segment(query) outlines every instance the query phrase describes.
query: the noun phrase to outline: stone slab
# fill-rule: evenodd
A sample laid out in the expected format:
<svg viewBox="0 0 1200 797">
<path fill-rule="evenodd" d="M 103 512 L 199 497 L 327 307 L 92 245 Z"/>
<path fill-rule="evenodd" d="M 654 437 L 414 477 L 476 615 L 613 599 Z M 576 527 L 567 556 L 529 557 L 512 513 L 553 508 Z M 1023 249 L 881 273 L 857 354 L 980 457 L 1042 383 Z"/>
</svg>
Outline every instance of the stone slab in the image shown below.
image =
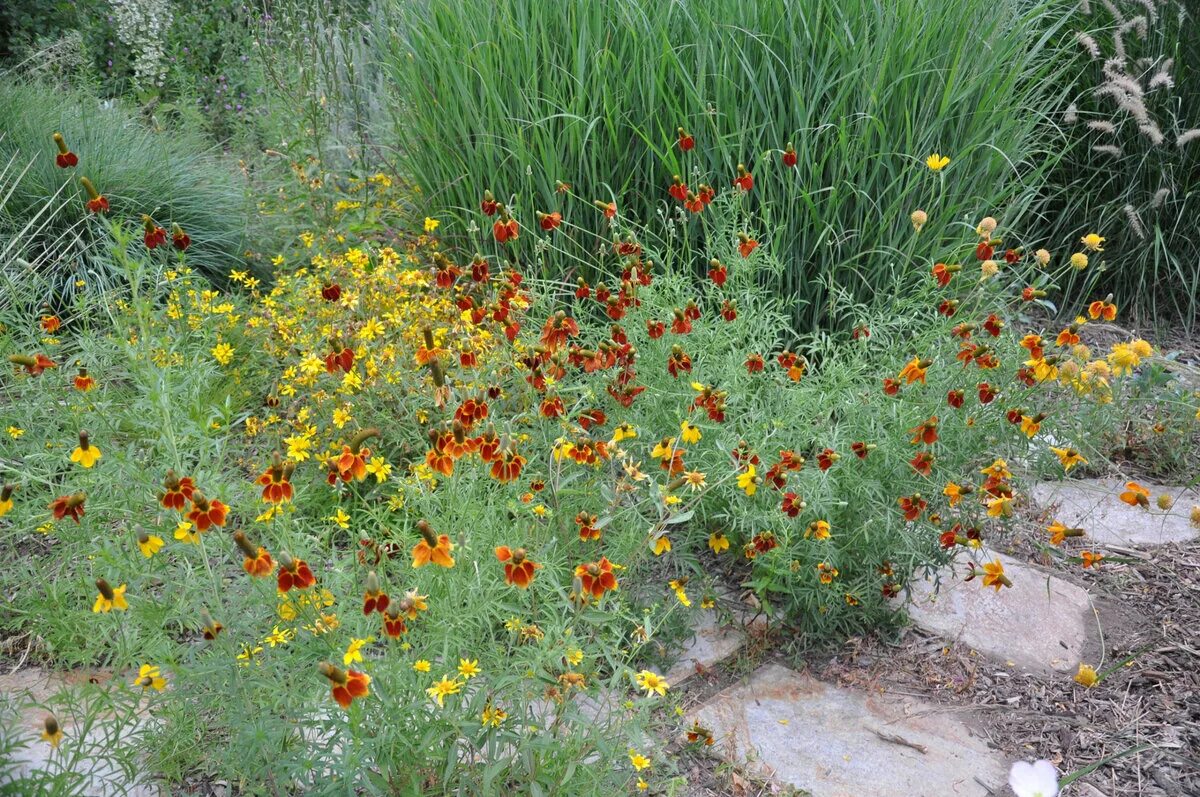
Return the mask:
<svg viewBox="0 0 1200 797">
<path fill-rule="evenodd" d="M 130 733 L 130 723 L 123 722 L 119 731 L 101 717 L 91 724 L 82 736 L 65 712 L 55 712 L 65 735 L 57 751 L 40 738 L 47 711 L 39 705 L 51 702 L 60 691 L 95 683 L 102 687 L 112 679 L 112 673 L 97 671 L 50 672 L 36 667 L 0 675 L 0 721 L 6 723 L 0 729 L 0 737 L 15 747 L 6 757 L 0 775 L 0 793 L 5 793 L 5 786 L 18 789 L 26 785 L 42 782 L 47 776 L 68 772 L 76 774 L 63 779 L 68 782 L 77 782 L 78 788 L 72 792 L 94 797 L 162 797 L 163 790 L 144 776 L 128 777 L 118 762 L 106 753 L 114 736 L 136 744 L 136 737 Z M 143 714 L 133 721 L 134 726 L 143 726 L 148 721 Z"/>
<path fill-rule="evenodd" d="M 729 760 L 760 769 L 760 774 L 807 791 L 815 797 L 908 797 L 916 795 L 944 795 L 958 797 L 987 797 L 989 790 L 976 777 L 993 790 L 1006 781 L 1007 764 L 955 714 L 907 696 L 869 693 L 833 686 L 774 663 L 757 670 L 747 682 L 730 687 L 688 715 L 715 734 L 717 750 Z"/>
<path fill-rule="evenodd" d="M 1034 501 L 1048 511 L 1048 519 L 1057 519 L 1069 526 L 1085 528 L 1088 536 L 1082 539 L 1101 544 L 1132 546 L 1158 545 L 1191 540 L 1200 535 L 1200 530 L 1190 523 L 1191 506 L 1200 504 L 1200 491 L 1194 488 L 1170 487 L 1144 482 L 1138 482 L 1150 490 L 1152 501 L 1164 493 L 1174 500 L 1170 511 L 1129 506 L 1117 498 L 1125 489 L 1126 480 L 1116 479 L 1072 479 L 1061 481 L 1040 483 L 1031 489 L 1030 494 Z"/>
<path fill-rule="evenodd" d="M 694 634 L 685 644 L 678 658 L 665 675 L 667 681 L 672 687 L 676 687 L 698 672 L 710 669 L 725 659 L 734 655 L 741 647 L 744 635 L 742 627 L 735 621 L 719 622 L 716 611 L 701 611 L 693 630 Z"/>
<path fill-rule="evenodd" d="M 932 579 L 912 582 L 911 587 L 912 598 L 908 611 L 911 620 L 920 628 L 948 639 L 959 641 L 998 661 L 1009 662 L 1026 671 L 1074 672 L 1083 657 L 1092 612 L 1086 590 L 1038 568 L 1001 555 L 1006 574 L 1014 586 L 997 591 L 982 586 L 980 579 L 964 582 L 961 568 L 943 571 L 939 590 Z"/>
</svg>

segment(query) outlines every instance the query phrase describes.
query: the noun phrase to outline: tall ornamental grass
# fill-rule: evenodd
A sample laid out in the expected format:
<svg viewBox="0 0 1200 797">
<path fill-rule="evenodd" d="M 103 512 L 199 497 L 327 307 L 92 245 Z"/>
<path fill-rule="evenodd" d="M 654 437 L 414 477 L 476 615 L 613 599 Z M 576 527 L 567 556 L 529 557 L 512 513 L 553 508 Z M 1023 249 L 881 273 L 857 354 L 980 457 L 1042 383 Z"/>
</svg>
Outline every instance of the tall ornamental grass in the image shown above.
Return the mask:
<svg viewBox="0 0 1200 797">
<path fill-rule="evenodd" d="M 1056 241 L 1074 241 L 1093 228 L 1105 236 L 1104 268 L 1079 274 L 1066 291 L 1069 297 L 1085 297 L 1102 285 L 1125 297 L 1140 319 L 1161 326 L 1178 323 L 1191 330 L 1200 316 L 1200 250 L 1193 228 L 1200 205 L 1200 14 L 1186 3 L 1167 0 L 1156 3 L 1120 0 L 1081 4 L 1071 18 L 1067 38 L 1072 46 L 1067 101 L 1060 118 L 1064 156 L 1051 180 L 1049 217 Z"/>
<path fill-rule="evenodd" d="M 87 176 L 110 201 L 114 213 L 137 220 L 144 212 L 169 229 L 178 223 L 192 239 L 188 262 L 204 276 L 218 282 L 241 263 L 247 214 L 244 190 L 235 170 L 220 161 L 207 141 L 183 131 L 153 132 L 117 105 L 103 104 L 86 95 L 15 82 L 0 86 L 0 163 L 11 164 L 14 174 L 20 173 L 0 213 L 0 250 L 20 236 L 24 258 L 48 278 L 45 300 L 65 302 L 81 285 L 104 286 L 122 282 L 122 271 L 108 256 L 108 247 L 97 243 L 107 234 L 89 217 L 79 177 Z M 66 144 L 79 160 L 75 167 L 59 168 L 53 133 L 62 132 Z M 18 267 L 11 261 L 0 265 L 6 269 Z M 44 211 L 48 199 L 52 204 L 51 212 Z"/>
<path fill-rule="evenodd" d="M 648 218 L 666 202 L 673 175 L 692 185 L 701 173 L 732 182 L 739 162 L 760 179 L 750 206 L 769 218 L 785 268 L 779 286 L 802 329 L 826 322 L 831 283 L 860 296 L 888 289 L 897 259 L 894 244 L 911 211 L 915 188 L 930 177 L 922 160 L 935 151 L 951 156 L 938 199 L 929 208 L 928 236 L 942 239 L 949 223 L 980 207 L 1007 206 L 1017 215 L 1040 186 L 1040 174 L 1055 158 L 1039 150 L 1040 110 L 1057 106 L 1054 51 L 1064 44 L 1060 4 L 1011 0 L 959 2 L 842 0 L 661 2 L 657 0 L 585 0 L 562 4 L 528 0 L 417 0 L 393 4 L 392 25 L 378 27 L 383 58 L 400 95 L 395 123 L 401 170 L 419 181 L 433 213 L 466 213 L 488 188 L 501 200 L 548 213 L 560 207 L 557 179 L 571 184 L 574 193 L 594 199 L 622 198 L 622 211 Z M 679 126 L 695 138 L 696 147 L 685 154 L 676 141 Z M 789 170 L 780 160 L 789 141 L 795 147 L 796 165 Z M 596 220 L 570 220 L 596 230 Z"/>
</svg>

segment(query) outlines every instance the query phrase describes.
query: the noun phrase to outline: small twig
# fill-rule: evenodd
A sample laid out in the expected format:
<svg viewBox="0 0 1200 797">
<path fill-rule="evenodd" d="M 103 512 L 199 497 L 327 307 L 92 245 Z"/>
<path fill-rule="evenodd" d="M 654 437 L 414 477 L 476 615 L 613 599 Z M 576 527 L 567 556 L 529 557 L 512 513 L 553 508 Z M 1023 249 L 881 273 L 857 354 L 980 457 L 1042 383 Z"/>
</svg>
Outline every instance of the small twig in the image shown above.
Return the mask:
<svg viewBox="0 0 1200 797">
<path fill-rule="evenodd" d="M 923 745 L 907 740 L 900 736 L 884 732 L 874 728 L 869 728 L 874 734 L 884 741 L 910 748 L 915 750 L 923 754 L 927 754 L 927 748 Z"/>
</svg>

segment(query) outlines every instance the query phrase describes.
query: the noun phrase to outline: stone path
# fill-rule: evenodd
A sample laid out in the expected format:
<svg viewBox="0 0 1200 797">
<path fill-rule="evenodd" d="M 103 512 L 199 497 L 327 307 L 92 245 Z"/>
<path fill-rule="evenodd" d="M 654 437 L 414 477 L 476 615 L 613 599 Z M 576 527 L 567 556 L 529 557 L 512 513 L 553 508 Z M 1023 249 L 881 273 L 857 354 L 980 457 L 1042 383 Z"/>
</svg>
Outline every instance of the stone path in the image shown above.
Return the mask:
<svg viewBox="0 0 1200 797">
<path fill-rule="evenodd" d="M 1129 506 L 1116 497 L 1125 490 L 1125 481 L 1118 479 L 1083 479 L 1040 483 L 1031 490 L 1031 497 L 1049 512 L 1048 518 L 1060 520 L 1068 526 L 1085 528 L 1089 539 L 1099 544 L 1112 544 L 1126 546 L 1157 545 L 1190 540 L 1200 536 L 1200 530 L 1191 524 L 1189 514 L 1193 505 L 1200 504 L 1200 490 L 1165 486 L 1140 481 L 1150 492 L 1152 501 L 1161 495 L 1169 495 L 1173 501 L 1172 509 L 1165 512 L 1156 507 L 1150 510 Z"/>
<path fill-rule="evenodd" d="M 90 683 L 105 685 L 111 678 L 111 673 L 83 671 L 55 673 L 29 667 L 12 674 L 0 675 L 0 732 L 6 746 L 16 745 L 0 763 L 0 793 L 22 794 L 21 789 L 38 784 L 44 785 L 53 778 L 60 793 L 81 794 L 91 797 L 160 797 L 163 793 L 159 786 L 139 777 L 130 777 L 110 751 L 136 743 L 129 731 L 144 723 L 144 718 L 131 722 L 115 722 L 98 719 L 81 732 L 65 711 L 55 711 L 65 736 L 57 751 L 40 738 L 46 712 L 39 704 L 54 703 L 53 698 L 63 690 L 78 690 Z"/>
<path fill-rule="evenodd" d="M 975 796 L 1001 793 L 1009 764 L 971 732 L 972 713 L 949 711 L 908 696 L 837 687 L 774 663 L 709 699 L 687 716 L 713 732 L 720 755 L 763 776 L 811 792 L 814 797 L 888 797 L 929 794 Z M 1030 672 L 1064 674 L 1074 672 L 1087 653 L 1088 635 L 1096 620 L 1086 590 L 1037 566 L 1000 555 L 1013 587 L 997 592 L 976 580 L 964 582 L 962 566 L 944 571 L 939 578 L 913 582 L 907 611 L 914 625 L 943 638 L 965 644 L 1000 663 Z M 1116 499 L 1126 484 L 1121 479 L 1063 481 L 1040 484 L 1031 491 L 1034 500 L 1067 525 L 1083 527 L 1096 545 L 1149 546 L 1193 539 L 1199 534 L 1188 518 L 1193 504 L 1200 504 L 1200 491 L 1145 484 L 1152 496 L 1169 495 L 1174 503 L 1171 511 L 1130 507 Z M 677 686 L 700 668 L 707 669 L 737 653 L 743 636 L 739 628 L 719 627 L 713 614 L 704 614 L 693 638 L 667 676 Z"/>
<path fill-rule="evenodd" d="M 942 571 L 940 586 L 929 580 L 911 583 L 912 603 L 907 607 L 910 618 L 918 627 L 949 640 L 960 641 L 1000 662 L 1005 662 L 1028 671 L 1074 671 L 1083 656 L 1089 627 L 1095 622 L 1086 590 L 1037 567 L 1003 556 L 999 556 L 1014 587 L 997 591 L 982 586 L 980 580 L 962 581 L 962 569 Z"/>
<path fill-rule="evenodd" d="M 984 797 L 1006 780 L 1007 764 L 951 712 L 909 697 L 838 688 L 774 663 L 759 669 L 747 682 L 730 687 L 688 716 L 713 732 L 723 755 L 732 760 L 747 760 L 759 775 L 792 784 L 819 797 L 898 797 L 902 795 L 954 795 L 960 797 Z"/>
</svg>

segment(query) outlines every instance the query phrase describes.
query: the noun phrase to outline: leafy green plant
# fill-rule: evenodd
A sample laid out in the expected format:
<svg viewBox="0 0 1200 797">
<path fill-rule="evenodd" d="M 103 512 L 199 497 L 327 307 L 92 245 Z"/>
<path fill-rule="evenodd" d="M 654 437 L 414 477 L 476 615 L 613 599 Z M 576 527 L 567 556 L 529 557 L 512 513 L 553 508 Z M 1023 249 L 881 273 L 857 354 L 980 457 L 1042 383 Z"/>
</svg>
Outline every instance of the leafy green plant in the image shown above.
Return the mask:
<svg viewBox="0 0 1200 797">
<path fill-rule="evenodd" d="M 504 201 L 519 190 L 521 204 L 548 213 L 558 208 L 557 180 L 591 201 L 619 199 L 634 217 L 649 218 L 662 206 L 674 174 L 693 187 L 702 175 L 724 189 L 742 164 L 758 179 L 748 204 L 761 209 L 785 268 L 777 286 L 799 328 L 809 331 L 829 322 L 829 285 L 840 285 L 857 297 L 890 290 L 896 239 L 911 211 L 913 191 L 929 178 L 922 161 L 935 150 L 952 157 L 927 233 L 933 239 L 947 234 L 949 223 L 983 207 L 1005 206 L 1016 217 L 1040 187 L 1040 175 L 1054 159 L 1040 144 L 1039 118 L 1028 110 L 1054 105 L 1062 6 L 1054 2 L 866 2 L 661 3 L 644 0 L 558 4 L 524 0 L 423 0 L 393 4 L 394 25 L 377 28 L 386 66 L 400 95 L 395 120 L 399 163 L 423 189 L 430 209 L 465 217 L 488 188 Z M 695 150 L 681 153 L 675 130 L 680 126 L 695 138 Z M 793 169 L 780 162 L 789 141 L 797 154 Z M 593 222 L 574 220 L 593 233 Z"/>
<path fill-rule="evenodd" d="M 0 240 L 8 241 L 20 234 L 27 261 L 40 263 L 49 273 L 47 301 L 56 296 L 70 296 L 80 283 L 98 286 L 119 283 L 122 272 L 109 261 L 106 246 L 96 245 L 106 234 L 89 216 L 79 178 L 86 175 L 109 199 L 114 213 L 136 220 L 140 214 L 149 214 L 167 227 L 178 223 L 193 240 L 189 259 L 194 268 L 218 284 L 241 262 L 247 206 L 239 176 L 201 139 L 189 131 L 150 132 L 117 105 L 103 104 L 85 94 L 54 91 L 34 85 L 8 84 L 0 88 L 0 162 L 10 162 L 21 177 L 13 186 L 0 215 Z M 57 167 L 53 134 L 61 131 L 69 148 L 79 157 L 78 166 L 66 169 Z M 49 198 L 55 205 L 54 212 L 38 214 Z"/>
</svg>

